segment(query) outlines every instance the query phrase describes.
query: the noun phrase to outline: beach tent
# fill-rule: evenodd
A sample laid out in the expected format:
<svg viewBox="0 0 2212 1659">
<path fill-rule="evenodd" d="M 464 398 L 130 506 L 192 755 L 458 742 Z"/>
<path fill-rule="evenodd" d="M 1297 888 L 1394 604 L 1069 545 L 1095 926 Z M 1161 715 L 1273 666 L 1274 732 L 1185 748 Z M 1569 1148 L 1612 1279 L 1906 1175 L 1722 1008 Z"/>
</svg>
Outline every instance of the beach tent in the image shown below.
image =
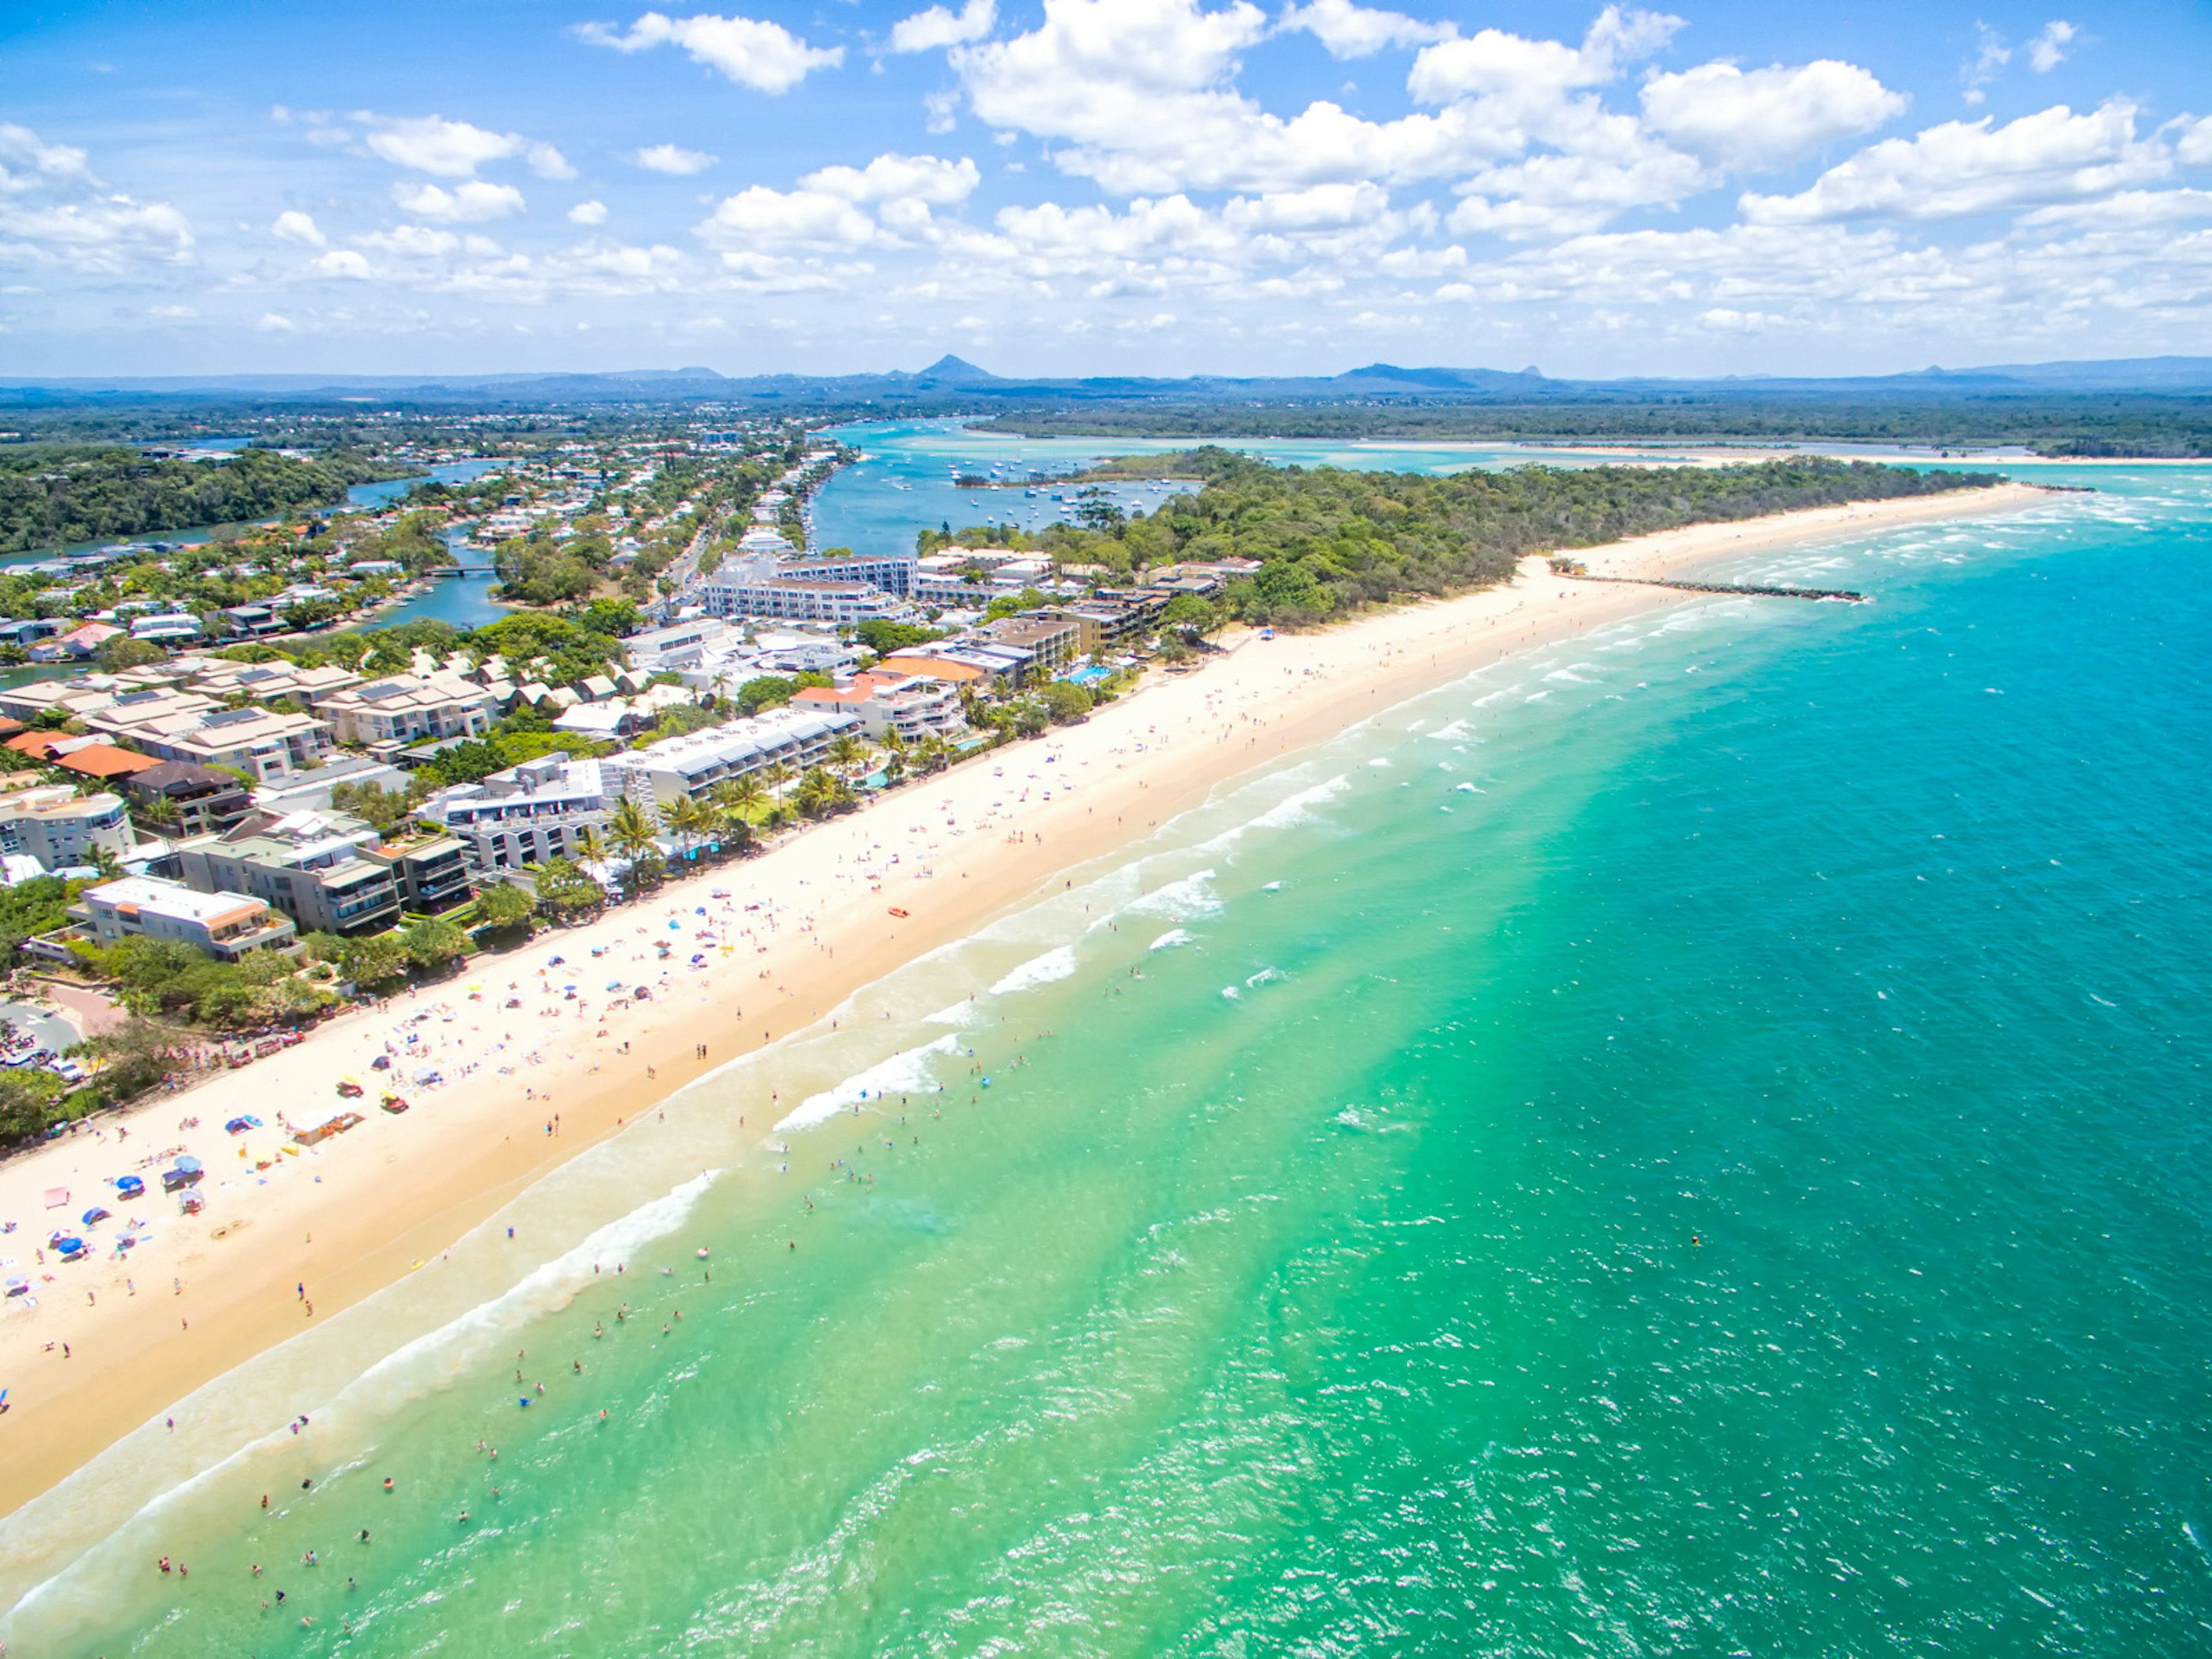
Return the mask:
<svg viewBox="0 0 2212 1659">
<path fill-rule="evenodd" d="M 188 1170 L 183 1167 L 181 1159 L 178 1167 L 163 1171 L 161 1177 L 164 1193 L 173 1193 L 183 1188 L 195 1184 L 201 1179 L 201 1172 L 196 1168 Z"/>
<path fill-rule="evenodd" d="M 5 1296 L 11 1297 L 27 1295 L 31 1288 L 29 1279 L 18 1276 L 11 1276 L 5 1281 Z"/>
<path fill-rule="evenodd" d="M 228 1121 L 224 1126 L 227 1132 L 233 1135 L 241 1134 L 254 1127 L 260 1127 L 257 1120 L 247 1116 L 240 1116 Z"/>
</svg>

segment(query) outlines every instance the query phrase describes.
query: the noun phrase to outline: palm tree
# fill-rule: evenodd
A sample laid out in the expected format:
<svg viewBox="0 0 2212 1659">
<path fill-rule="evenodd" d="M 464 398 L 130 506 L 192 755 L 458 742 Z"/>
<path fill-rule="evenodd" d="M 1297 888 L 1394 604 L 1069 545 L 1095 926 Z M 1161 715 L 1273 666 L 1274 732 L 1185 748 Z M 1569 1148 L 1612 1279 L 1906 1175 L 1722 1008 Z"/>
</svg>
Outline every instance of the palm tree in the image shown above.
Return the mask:
<svg viewBox="0 0 2212 1659">
<path fill-rule="evenodd" d="M 653 819 L 632 799 L 626 797 L 617 803 L 608 824 L 609 839 L 616 852 L 635 862 L 656 848 L 656 834 Z"/>
<path fill-rule="evenodd" d="M 885 757 L 882 769 L 887 783 L 896 784 L 903 775 L 908 764 L 908 754 L 907 744 L 894 726 L 887 732 L 884 744 Z"/>
<path fill-rule="evenodd" d="M 772 799 L 779 805 L 781 802 L 784 787 L 790 781 L 792 775 L 789 768 L 781 761 L 773 762 L 758 775 L 769 791 Z"/>
<path fill-rule="evenodd" d="M 823 768 L 817 766 L 809 769 L 799 783 L 799 803 L 801 811 L 809 816 L 819 816 L 826 813 L 836 801 L 840 792 L 840 783 Z"/>
<path fill-rule="evenodd" d="M 717 782 L 710 792 L 709 799 L 720 825 L 732 831 L 740 841 L 750 837 L 749 811 L 763 793 L 757 780 L 749 774 Z"/>
<path fill-rule="evenodd" d="M 586 823 L 574 836 L 575 861 L 580 864 L 601 863 L 605 856 L 605 846 L 602 837 Z"/>
<path fill-rule="evenodd" d="M 698 841 L 713 830 L 714 814 L 698 801 L 687 797 L 672 805 L 666 814 L 669 827 L 678 838 L 687 860 L 692 855 Z"/>
<path fill-rule="evenodd" d="M 831 763 L 839 769 L 841 773 L 848 777 L 854 764 L 866 752 L 864 742 L 849 732 L 842 732 L 834 738 L 828 747 L 827 756 Z"/>
</svg>

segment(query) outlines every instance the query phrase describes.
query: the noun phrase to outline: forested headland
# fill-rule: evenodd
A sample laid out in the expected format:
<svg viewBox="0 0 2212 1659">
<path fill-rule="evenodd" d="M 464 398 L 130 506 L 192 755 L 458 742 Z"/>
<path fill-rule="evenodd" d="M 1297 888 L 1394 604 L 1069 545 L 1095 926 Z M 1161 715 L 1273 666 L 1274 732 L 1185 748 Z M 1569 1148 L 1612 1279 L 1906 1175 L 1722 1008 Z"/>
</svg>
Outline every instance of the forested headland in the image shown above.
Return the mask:
<svg viewBox="0 0 2212 1659">
<path fill-rule="evenodd" d="M 1942 449 L 2014 446 L 2051 458 L 2212 458 L 2212 397 L 2134 393 L 1869 398 L 1834 396 L 1768 397 L 1655 391 L 1646 397 L 1558 398 L 1528 402 L 1397 399 L 1284 400 L 1240 404 L 1153 400 L 1106 404 L 1051 403 L 994 414 L 975 429 L 1035 437 L 1290 438 L 1354 440 L 1518 441 L 1569 444 L 1869 443 Z"/>
<path fill-rule="evenodd" d="M 1572 470 L 1533 465 L 1501 471 L 1471 470 L 1449 476 L 1277 466 L 1216 446 L 1170 454 L 1121 458 L 1080 475 L 1094 483 L 1135 477 L 1190 478 L 1202 487 L 1129 517 L 1093 495 L 1081 504 L 1087 525 L 1057 524 L 1019 542 L 1049 552 L 1064 564 L 1103 566 L 1118 576 L 1172 563 L 1237 558 L 1260 562 L 1261 570 L 1231 583 L 1223 604 L 1247 621 L 1284 624 L 1318 623 L 1373 603 L 1454 593 L 1506 580 L 1522 556 L 1598 544 L 1695 523 L 1744 520 L 1805 507 L 1991 487 L 2004 481 L 1996 473 L 1914 469 L 1812 458 L 1712 468 L 1607 466 Z"/>
<path fill-rule="evenodd" d="M 152 458 L 130 448 L 40 447 L 0 450 L 0 553 L 40 549 L 110 537 L 140 536 L 200 526 L 243 523 L 340 501 L 351 484 L 393 475 L 356 452 L 332 449 L 305 460 L 260 447 L 246 447 L 223 460 Z"/>
</svg>

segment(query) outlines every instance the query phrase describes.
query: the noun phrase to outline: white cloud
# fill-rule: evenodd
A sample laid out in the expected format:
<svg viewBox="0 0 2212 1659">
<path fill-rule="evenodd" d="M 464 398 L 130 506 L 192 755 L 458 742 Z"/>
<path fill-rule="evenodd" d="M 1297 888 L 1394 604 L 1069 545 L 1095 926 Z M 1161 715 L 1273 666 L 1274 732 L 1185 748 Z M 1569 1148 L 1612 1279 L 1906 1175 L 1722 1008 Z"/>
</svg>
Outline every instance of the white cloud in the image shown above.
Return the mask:
<svg viewBox="0 0 2212 1659">
<path fill-rule="evenodd" d="M 2187 165 L 2212 165 L 2212 116 L 2199 118 L 2185 116 L 2170 125 L 2176 134 L 2175 152 L 2179 160 Z"/>
<path fill-rule="evenodd" d="M 578 177 L 577 170 L 568 163 L 559 150 L 550 143 L 539 142 L 530 144 L 526 153 L 532 169 L 539 177 L 552 180 L 567 180 Z"/>
<path fill-rule="evenodd" d="M 428 184 L 415 186 L 397 184 L 392 190 L 393 199 L 404 210 L 420 217 L 449 222 L 478 222 L 503 217 L 521 211 L 526 204 L 520 191 L 512 185 L 474 180 L 459 185 L 450 191 L 439 185 Z"/>
<path fill-rule="evenodd" d="M 195 246 L 190 222 L 183 213 L 167 203 L 143 203 L 125 194 L 108 191 L 90 169 L 86 152 L 73 147 L 45 143 L 31 129 L 0 122 L 0 266 L 76 270 L 88 275 L 113 275 L 150 264 L 186 264 L 194 259 Z"/>
<path fill-rule="evenodd" d="M 320 255 L 310 263 L 310 268 L 324 276 L 362 280 L 370 278 L 374 273 L 364 255 L 353 250 L 332 250 Z"/>
<path fill-rule="evenodd" d="M 567 216 L 570 222 L 584 226 L 595 226 L 604 223 L 608 216 L 608 210 L 603 203 L 596 200 L 588 200 L 571 207 Z"/>
<path fill-rule="evenodd" d="M 356 239 L 361 246 L 410 258 L 438 258 L 448 255 L 461 247 L 461 239 L 453 232 L 404 224 L 391 229 L 370 234 Z"/>
<path fill-rule="evenodd" d="M 2021 224 L 2027 227 L 2063 225 L 2100 228 L 2130 228 L 2172 223 L 2186 219 L 2212 217 L 2212 191 L 2191 188 L 2160 191 L 2126 191 L 2099 200 L 2044 207 L 2021 216 Z"/>
<path fill-rule="evenodd" d="M 370 152 L 396 166 L 441 177 L 469 179 L 484 164 L 523 155 L 532 143 L 520 134 L 494 132 L 463 121 L 449 121 L 434 114 L 417 118 L 369 118 L 375 123 L 364 139 Z"/>
<path fill-rule="evenodd" d="M 636 165 L 647 170 L 675 176 L 687 176 L 697 173 L 714 165 L 719 158 L 708 153 L 687 149 L 671 143 L 641 149 L 631 157 Z"/>
<path fill-rule="evenodd" d="M 1092 178 L 1115 194 L 1163 194 L 1189 187 L 1268 191 L 1364 179 L 1395 182 L 1451 176 L 1524 154 L 1538 142 L 1627 165 L 1656 147 L 1633 116 L 1613 114 L 1577 89 L 1618 78 L 1626 64 L 1665 42 L 1680 20 L 1608 6 L 1578 48 L 1491 31 L 1427 46 L 1416 58 L 1407 82 L 1418 100 L 1443 107 L 1378 124 L 1321 100 L 1288 119 L 1266 111 L 1233 87 L 1238 52 L 1266 35 L 1267 17 L 1244 1 L 1208 13 L 1192 0 L 1045 0 L 1044 23 L 1027 34 L 951 54 L 975 114 L 993 126 L 1068 142 L 1052 159 L 1064 171 Z"/>
<path fill-rule="evenodd" d="M 972 42 L 987 37 L 996 22 L 995 0 L 968 0 L 957 15 L 943 5 L 934 5 L 900 21 L 892 30 L 889 50 L 895 53 L 919 52 Z"/>
<path fill-rule="evenodd" d="M 2135 106 L 2117 98 L 2091 112 L 2077 115 L 2063 104 L 1992 129 L 1990 118 L 1931 126 L 1911 139 L 1892 139 L 1875 144 L 1824 173 L 1805 192 L 1788 197 L 1746 194 L 1741 203 L 1745 218 L 1758 224 L 1792 224 L 1875 216 L 1929 219 L 2088 198 L 2157 179 L 2171 167 L 2167 151 L 2160 145 L 2139 143 L 2134 136 Z"/>
<path fill-rule="evenodd" d="M 601 23 L 586 24 L 578 33 L 586 41 L 630 53 L 670 43 L 684 48 L 695 61 L 717 70 L 732 81 L 775 96 L 789 90 L 815 70 L 837 67 L 844 58 L 843 47 L 816 49 L 775 22 L 741 17 L 702 14 L 680 20 L 652 10 L 641 15 L 625 34 Z"/>
<path fill-rule="evenodd" d="M 710 246 L 730 252 L 854 249 L 875 242 L 879 234 L 875 223 L 844 198 L 810 189 L 785 193 L 757 185 L 722 201 L 696 233 Z"/>
<path fill-rule="evenodd" d="M 87 152 L 76 147 L 46 143 L 29 128 L 0 121 L 0 194 L 15 193 L 43 185 L 66 183 L 90 185 L 98 182 L 90 173 Z"/>
<path fill-rule="evenodd" d="M 271 234 L 276 240 L 302 246 L 320 247 L 325 245 L 326 238 L 309 214 L 299 210 L 287 210 L 279 214 L 271 227 Z"/>
<path fill-rule="evenodd" d="M 1340 60 L 1364 58 L 1387 48 L 1429 45 L 1455 38 L 1457 30 L 1451 22 L 1427 23 L 1398 12 L 1360 7 L 1351 0 L 1309 0 L 1308 3 L 1287 7 L 1279 24 L 1283 30 L 1310 32 L 1317 37 L 1332 57 Z"/>
<path fill-rule="evenodd" d="M 1656 52 L 1684 24 L 1680 17 L 1609 4 L 1594 22 L 1578 49 L 1554 41 L 1530 40 L 1492 28 L 1428 47 L 1419 54 L 1408 81 L 1409 89 L 1423 102 L 1443 103 L 1469 95 L 1509 96 L 1522 103 L 1547 104 L 1569 89 L 1600 85 L 1617 78 L 1628 64 Z"/>
<path fill-rule="evenodd" d="M 847 166 L 830 166 L 803 177 L 802 185 L 857 203 L 908 198 L 942 206 L 966 200 L 980 185 L 980 172 L 971 159 L 963 157 L 956 162 L 933 156 L 887 153 L 878 156 L 861 170 Z"/>
<path fill-rule="evenodd" d="M 2075 25 L 2063 20 L 2053 20 L 2028 43 L 2027 50 L 2032 68 L 2038 73 L 2049 73 L 2068 57 L 2068 49 L 2077 38 L 2078 31 Z"/>
<path fill-rule="evenodd" d="M 1910 100 L 1886 88 L 1865 69 L 1825 58 L 1792 69 L 1778 65 L 1747 72 L 1727 62 L 1709 63 L 1680 73 L 1654 75 L 1644 84 L 1640 95 L 1647 123 L 1676 144 L 1732 170 L 1752 171 L 1785 166 L 1817 152 L 1837 140 L 1868 132 L 1905 112 Z"/>
<path fill-rule="evenodd" d="M 1972 106 L 1986 101 L 1985 88 L 2009 62 L 2012 54 L 2004 37 L 1984 22 L 1977 21 L 1978 49 L 1976 57 L 1961 70 L 1965 101 Z"/>
<path fill-rule="evenodd" d="M 279 313 L 271 312 L 264 313 L 258 324 L 258 328 L 264 332 L 287 334 L 297 331 L 297 325 L 288 318 Z"/>
</svg>

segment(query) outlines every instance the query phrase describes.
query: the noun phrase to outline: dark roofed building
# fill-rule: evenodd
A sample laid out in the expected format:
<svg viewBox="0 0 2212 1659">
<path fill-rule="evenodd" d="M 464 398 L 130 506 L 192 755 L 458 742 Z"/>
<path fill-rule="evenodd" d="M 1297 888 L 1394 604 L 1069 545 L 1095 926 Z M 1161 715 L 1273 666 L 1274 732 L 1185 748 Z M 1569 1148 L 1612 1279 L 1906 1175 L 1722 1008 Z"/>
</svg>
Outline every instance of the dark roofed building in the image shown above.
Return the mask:
<svg viewBox="0 0 2212 1659">
<path fill-rule="evenodd" d="M 214 769 L 190 763 L 165 761 L 125 778 L 119 786 L 134 804 L 147 808 L 158 799 L 168 801 L 177 808 L 175 835 L 195 835 L 229 830 L 255 811 L 250 792 L 236 777 Z"/>
</svg>

